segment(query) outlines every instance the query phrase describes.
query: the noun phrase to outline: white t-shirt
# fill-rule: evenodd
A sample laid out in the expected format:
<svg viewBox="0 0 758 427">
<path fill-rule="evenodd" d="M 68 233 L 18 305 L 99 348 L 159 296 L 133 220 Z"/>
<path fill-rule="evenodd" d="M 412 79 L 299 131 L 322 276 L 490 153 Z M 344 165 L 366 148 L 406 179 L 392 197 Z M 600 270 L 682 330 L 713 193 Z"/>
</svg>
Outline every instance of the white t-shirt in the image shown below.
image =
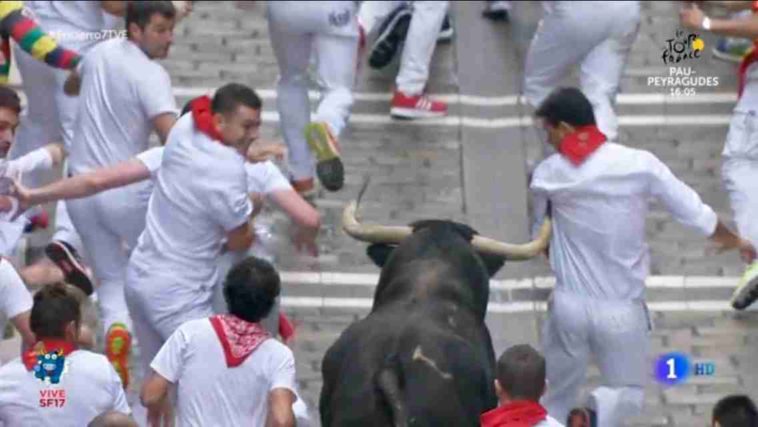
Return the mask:
<svg viewBox="0 0 758 427">
<path fill-rule="evenodd" d="M 87 54 L 82 62 L 82 83 L 79 106 L 72 147 L 69 157 L 69 170 L 76 175 L 92 169 L 113 164 L 130 159 L 148 148 L 150 135 L 153 130 L 152 118 L 164 113 L 178 113 L 172 91 L 170 77 L 160 64 L 151 60 L 137 45 L 126 39 L 116 38 L 98 44 Z"/>
<path fill-rule="evenodd" d="M 270 161 L 263 161 L 265 162 L 253 163 L 245 162 L 245 170 L 247 177 L 247 185 L 249 193 L 256 193 L 269 194 L 276 191 L 293 189 L 291 184 L 276 165 Z M 161 166 L 164 147 L 155 147 L 141 153 L 136 156 L 146 167 L 154 178 Z"/>
<path fill-rule="evenodd" d="M 105 39 L 109 29 L 121 29 L 116 26 L 125 27 L 124 18 L 117 20 L 107 17 L 99 1 L 28 1 L 24 2 L 42 28 L 53 36 L 66 47 L 74 49 L 83 55 L 97 43 Z"/>
<path fill-rule="evenodd" d="M 14 180 L 22 180 L 23 175 L 33 171 L 50 170 L 53 165 L 53 159 L 49 152 L 46 148 L 39 148 L 16 159 L 10 160 L 0 159 L 0 194 L 7 194 Z M 11 211 L 0 213 L 0 222 L 6 222 L 15 215 L 15 208 Z M 28 212 L 15 220 L 22 228 L 26 223 L 26 217 L 32 212 Z M 14 238 L 10 238 L 9 241 L 2 245 L 4 249 L 10 246 L 14 246 L 17 241 L 11 242 Z M 1 254 L 6 254 L 7 250 L 3 250 Z M 37 214 L 35 210 L 32 215 Z M 17 233 L 10 233 L 9 234 L 14 235 Z M 13 199 L 14 203 L 18 202 Z"/>
<path fill-rule="evenodd" d="M 564 425 L 552 417 L 548 415 L 545 420 L 542 421 L 534 426 L 535 427 L 564 427 Z"/>
<path fill-rule="evenodd" d="M 77 350 L 66 356 L 67 371 L 62 375 L 58 384 L 48 384 L 34 376 L 34 372 L 26 369 L 19 357 L 0 368 L 0 425 L 11 426 L 23 426 L 76 427 L 86 426 L 91 420 L 101 413 L 112 410 L 127 414 L 131 413 L 125 395 L 120 378 L 105 356 L 84 350 Z"/>
<path fill-rule="evenodd" d="M 208 318 L 185 322 L 168 339 L 151 363 L 151 368 L 168 380 L 178 385 L 177 402 L 177 425 L 182 426 L 263 426 L 266 420 L 269 392 L 277 388 L 285 388 L 295 393 L 295 366 L 293 354 L 289 348 L 274 339 L 265 340 L 239 367 L 227 368 L 223 348 Z"/>
<path fill-rule="evenodd" d="M 8 319 L 12 319 L 18 315 L 31 310 L 33 302 L 32 297 L 13 265 L 8 260 L 0 258 L 0 340 L 5 328 Z"/>
<path fill-rule="evenodd" d="M 146 216 L 146 226 L 130 259 L 131 265 L 148 276 L 181 275 L 181 282 L 195 286 L 210 286 L 218 280 L 217 257 L 221 254 L 222 242 L 228 232 L 244 224 L 252 212 L 252 205 L 249 198 L 243 157 L 233 149 L 209 138 L 196 130 L 191 116 L 185 115 L 177 121 L 170 133 L 165 147 L 160 169 L 156 177 Z"/>
<path fill-rule="evenodd" d="M 645 280 L 649 271 L 649 253 L 645 238 L 645 220 L 651 198 L 658 199 L 677 221 L 694 229 L 705 236 L 711 235 L 715 229 L 718 219 L 713 210 L 702 202 L 697 193 L 673 175 L 667 166 L 649 152 L 630 148 L 614 143 L 605 143 L 577 168 L 560 154 L 553 154 L 535 168 L 531 184 L 536 215 L 535 228 L 542 221 L 549 200 L 552 210 L 553 228 L 550 246 L 550 262 L 557 279 L 556 291 L 564 291 L 599 299 L 622 300 L 639 300 L 644 298 Z"/>
</svg>

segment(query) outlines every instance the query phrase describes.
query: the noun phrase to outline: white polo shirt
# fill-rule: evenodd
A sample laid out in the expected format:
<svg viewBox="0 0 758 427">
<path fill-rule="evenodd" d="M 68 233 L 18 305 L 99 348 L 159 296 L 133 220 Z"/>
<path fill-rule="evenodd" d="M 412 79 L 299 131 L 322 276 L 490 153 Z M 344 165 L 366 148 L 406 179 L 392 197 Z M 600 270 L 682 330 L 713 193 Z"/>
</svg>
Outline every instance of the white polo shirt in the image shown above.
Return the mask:
<svg viewBox="0 0 758 427">
<path fill-rule="evenodd" d="M 210 286 L 218 280 L 217 260 L 227 233 L 245 223 L 253 209 L 248 196 L 247 181 L 243 157 L 233 149 L 218 142 L 195 130 L 191 115 L 185 115 L 179 119 L 171 131 L 164 150 L 160 169 L 157 173 L 146 216 L 146 226 L 130 259 L 130 265 L 147 275 L 164 276 L 168 273 L 181 276 L 183 282 L 195 287 Z"/>
<path fill-rule="evenodd" d="M 82 82 L 77 120 L 74 132 L 74 141 L 68 159 L 70 172 L 80 174 L 99 167 L 111 165 L 130 159 L 148 148 L 150 135 L 154 129 L 152 121 L 156 116 L 165 113 L 178 113 L 168 74 L 160 64 L 152 60 L 135 44 L 127 39 L 115 38 L 98 44 L 85 57 L 81 64 Z"/>
<path fill-rule="evenodd" d="M 86 426 L 91 420 L 101 413 L 112 410 L 127 414 L 131 413 L 123 389 L 121 380 L 105 356 L 85 350 L 76 350 L 65 357 L 69 370 L 63 374 L 58 384 L 47 384 L 34 376 L 33 371 L 27 370 L 19 357 L 0 368 L 0 424 L 5 426 L 76 427 Z"/>
<path fill-rule="evenodd" d="M 33 302 L 32 297 L 13 265 L 6 259 L 0 258 L 0 339 L 5 329 L 7 321 L 27 311 L 31 310 Z"/>
<path fill-rule="evenodd" d="M 537 218 L 535 227 L 542 222 L 549 199 L 552 210 L 553 232 L 550 244 L 550 262 L 557 279 L 556 290 L 578 294 L 600 299 L 627 300 L 644 298 L 645 280 L 649 272 L 649 251 L 645 239 L 645 220 L 651 198 L 658 199 L 677 221 L 692 228 L 704 236 L 709 236 L 714 232 L 718 219 L 713 210 L 702 202 L 697 193 L 673 175 L 667 166 L 649 152 L 630 148 L 614 143 L 605 143 L 578 168 L 559 154 L 553 154 L 535 168 L 531 184 Z"/>
<path fill-rule="evenodd" d="M 269 392 L 278 388 L 290 389 L 295 394 L 295 366 L 293 352 L 275 339 L 267 339 L 239 366 L 232 368 L 227 367 L 223 348 L 208 318 L 189 321 L 180 326 L 169 338 L 151 363 L 151 368 L 168 380 L 177 385 L 177 426 L 264 426 L 266 420 Z"/>
<path fill-rule="evenodd" d="M 256 163 L 245 162 L 244 166 L 247 177 L 248 192 L 255 193 L 269 194 L 276 191 L 293 189 L 290 183 L 278 167 L 272 161 L 265 161 Z M 164 147 L 154 147 L 137 155 L 136 158 L 141 161 L 150 172 L 151 175 L 154 179 L 161 166 L 164 151 Z"/>
</svg>

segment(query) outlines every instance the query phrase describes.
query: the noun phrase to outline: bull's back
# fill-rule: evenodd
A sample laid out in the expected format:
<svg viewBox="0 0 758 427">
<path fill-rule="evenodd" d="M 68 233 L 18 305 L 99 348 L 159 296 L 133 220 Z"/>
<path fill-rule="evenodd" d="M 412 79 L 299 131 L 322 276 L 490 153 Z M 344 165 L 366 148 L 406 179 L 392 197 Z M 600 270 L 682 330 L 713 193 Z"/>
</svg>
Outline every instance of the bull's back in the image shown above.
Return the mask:
<svg viewBox="0 0 758 427">
<path fill-rule="evenodd" d="M 479 413 L 495 405 L 491 371 L 487 354 L 489 346 L 487 332 L 471 330 L 485 327 L 475 322 L 473 316 L 463 313 L 445 313 L 439 307 L 398 304 L 374 313 L 346 329 L 335 344 L 327 351 L 322 366 L 324 381 L 320 405 L 323 426 L 380 426 L 395 425 L 392 406 L 402 406 L 408 422 L 414 425 L 478 425 Z M 397 395 L 385 389 L 387 381 L 381 382 L 376 379 L 383 372 L 390 383 L 395 379 L 399 387 Z"/>
</svg>

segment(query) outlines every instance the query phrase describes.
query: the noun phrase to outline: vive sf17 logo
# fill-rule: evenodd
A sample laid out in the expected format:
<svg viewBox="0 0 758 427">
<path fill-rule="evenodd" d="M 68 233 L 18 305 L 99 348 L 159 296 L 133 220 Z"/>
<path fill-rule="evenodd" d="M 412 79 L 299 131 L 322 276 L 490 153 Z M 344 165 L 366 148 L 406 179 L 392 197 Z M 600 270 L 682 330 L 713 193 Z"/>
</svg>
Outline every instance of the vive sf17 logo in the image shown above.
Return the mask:
<svg viewBox="0 0 758 427">
<path fill-rule="evenodd" d="M 695 58 L 700 58 L 700 55 L 704 48 L 704 42 L 697 34 L 691 33 L 686 35 L 682 30 L 676 30 L 675 37 L 667 40 L 662 55 L 662 59 L 664 64 L 678 63 L 685 60 Z"/>
</svg>

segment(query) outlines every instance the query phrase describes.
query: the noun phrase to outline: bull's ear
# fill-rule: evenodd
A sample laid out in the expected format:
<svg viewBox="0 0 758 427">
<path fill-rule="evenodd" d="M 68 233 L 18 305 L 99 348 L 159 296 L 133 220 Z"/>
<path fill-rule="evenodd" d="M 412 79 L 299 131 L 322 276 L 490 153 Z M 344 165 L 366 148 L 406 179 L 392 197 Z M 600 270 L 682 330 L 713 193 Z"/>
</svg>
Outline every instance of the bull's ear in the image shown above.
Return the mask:
<svg viewBox="0 0 758 427">
<path fill-rule="evenodd" d="M 367 249 L 367 254 L 372 261 L 380 268 L 383 268 L 387 260 L 396 246 L 383 243 L 375 243 L 370 245 Z"/>
<path fill-rule="evenodd" d="M 489 276 L 492 277 L 502 268 L 505 263 L 505 258 L 501 256 L 488 254 L 480 252 L 478 252 L 487 269 Z"/>
</svg>

